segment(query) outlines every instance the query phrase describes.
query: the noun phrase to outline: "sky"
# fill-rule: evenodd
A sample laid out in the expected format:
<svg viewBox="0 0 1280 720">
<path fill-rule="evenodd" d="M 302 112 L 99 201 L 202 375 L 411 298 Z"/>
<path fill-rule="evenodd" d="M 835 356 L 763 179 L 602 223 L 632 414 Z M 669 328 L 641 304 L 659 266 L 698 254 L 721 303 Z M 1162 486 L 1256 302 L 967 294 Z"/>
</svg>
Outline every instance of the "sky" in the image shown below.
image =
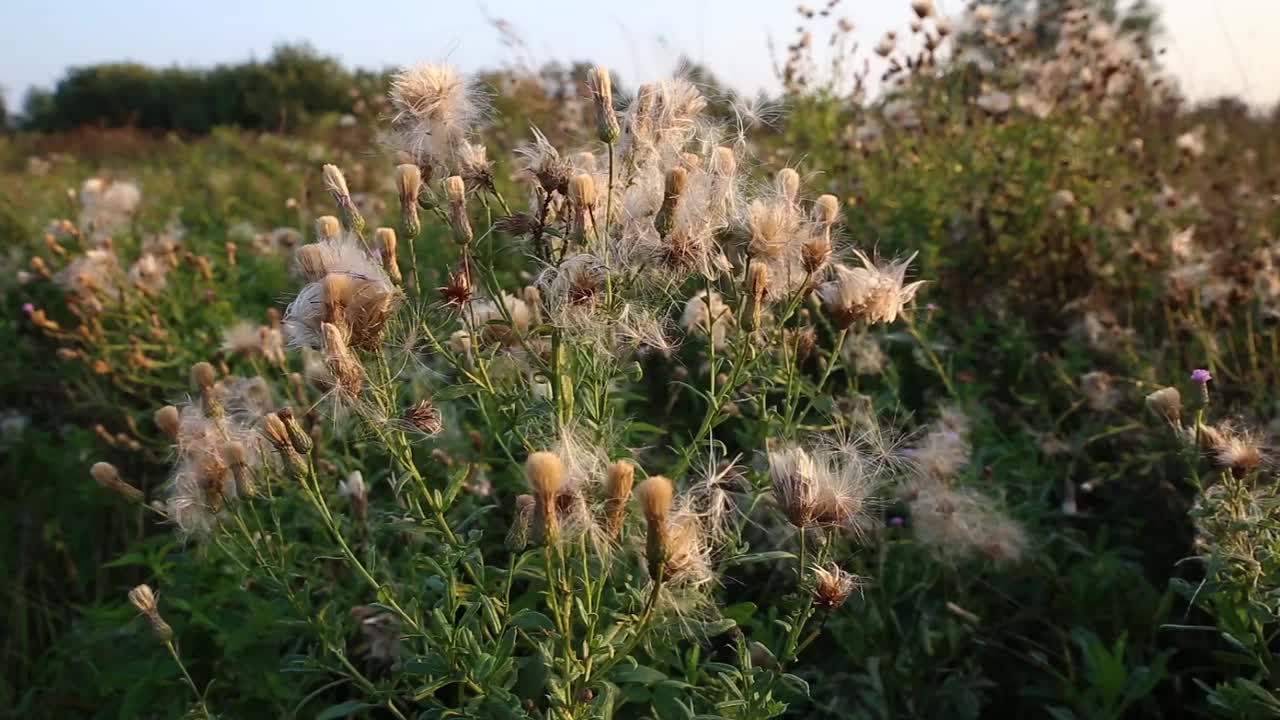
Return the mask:
<svg viewBox="0 0 1280 720">
<path fill-rule="evenodd" d="M 796 2 L 783 0 L 383 0 L 358 4 L 339 0 L 219 0 L 215 2 L 172 0 L 0 0 L 0 83 L 8 108 L 18 109 L 29 86 L 52 87 L 69 66 L 128 60 L 156 66 L 206 66 L 268 56 L 276 44 L 303 41 L 353 67 L 382 68 L 421 60 L 448 61 L 468 71 L 521 61 L 588 60 L 609 66 L 630 85 L 667 74 L 681 53 L 701 62 L 731 86 L 747 92 L 778 89 L 769 41 L 780 51 L 795 38 Z M 1232 93 L 1263 107 L 1280 100 L 1280 0 L 1153 0 L 1163 10 L 1165 63 L 1189 98 L 1200 99 Z M 905 31 L 910 15 L 908 0 L 842 0 L 835 12 L 854 21 L 861 46 L 869 49 L 886 29 Z M 525 41 L 528 50 L 518 52 L 505 45 L 489 19 L 507 20 Z M 944 12 L 960 13 L 965 0 L 934 0 Z M 806 0 L 813 7 L 825 0 Z"/>
</svg>

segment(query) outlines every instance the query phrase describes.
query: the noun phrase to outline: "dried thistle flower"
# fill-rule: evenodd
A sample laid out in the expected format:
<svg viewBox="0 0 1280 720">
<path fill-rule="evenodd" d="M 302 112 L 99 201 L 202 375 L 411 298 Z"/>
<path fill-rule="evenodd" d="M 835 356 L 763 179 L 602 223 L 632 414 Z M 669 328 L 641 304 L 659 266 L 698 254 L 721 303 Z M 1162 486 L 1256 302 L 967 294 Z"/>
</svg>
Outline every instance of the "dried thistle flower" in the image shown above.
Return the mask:
<svg viewBox="0 0 1280 720">
<path fill-rule="evenodd" d="M 344 226 L 358 235 L 362 235 L 365 227 L 364 219 L 352 198 L 344 174 L 336 165 L 327 164 L 323 166 L 323 178 L 326 189 L 339 207 Z"/>
<path fill-rule="evenodd" d="M 560 523 L 558 514 L 557 499 L 565 480 L 565 471 L 564 462 L 554 453 L 541 451 L 530 454 L 526 462 L 526 477 L 536 503 L 536 516 L 541 534 L 546 545 L 553 545 L 558 542 L 560 535 Z"/>
<path fill-rule="evenodd" d="M 655 582 L 662 582 L 665 577 L 667 558 L 670 542 L 668 520 L 673 504 L 674 489 L 670 480 L 662 476 L 650 476 L 636 488 L 635 493 L 647 521 L 646 552 L 650 577 Z"/>
<path fill-rule="evenodd" d="M 611 76 L 608 70 L 603 67 L 594 67 L 588 75 L 588 84 L 591 90 L 597 118 L 597 136 L 603 142 L 610 144 L 614 143 L 620 135 L 620 127 L 616 112 L 613 106 L 613 100 Z"/>
<path fill-rule="evenodd" d="M 452 66 L 423 63 L 400 70 L 392 78 L 389 96 L 394 113 L 392 123 L 398 146 L 413 156 L 419 166 L 443 168 L 460 145 L 483 117 L 487 108 L 487 100 L 476 82 L 465 78 Z"/>
<path fill-rule="evenodd" d="M 924 280 L 904 285 L 905 274 L 914 255 L 903 261 L 893 262 L 883 267 L 877 265 L 863 253 L 855 251 L 864 267 L 835 266 L 835 278 L 819 286 L 817 292 L 834 325 L 839 328 L 847 328 L 859 321 L 870 325 L 893 322 L 901 312 L 903 307 L 914 299 Z"/>
<path fill-rule="evenodd" d="M 517 552 L 522 551 L 527 547 L 529 540 L 529 532 L 535 516 L 536 499 L 531 495 L 523 494 L 516 497 L 515 510 L 513 519 L 505 540 L 505 544 L 508 549 Z"/>
<path fill-rule="evenodd" d="M 1166 387 L 1155 391 L 1146 396 L 1145 401 L 1148 408 L 1155 414 L 1163 419 L 1176 429 L 1181 428 L 1182 401 L 1179 391 L 1173 387 Z"/>
<path fill-rule="evenodd" d="M 466 188 L 464 180 L 459 176 L 450 176 L 444 180 L 444 187 L 450 208 L 450 219 L 455 241 L 461 245 L 468 245 L 474 237 L 466 209 Z"/>
<path fill-rule="evenodd" d="M 128 594 L 129 601 L 148 621 L 157 637 L 164 643 L 171 643 L 173 639 L 173 633 L 172 629 L 159 613 L 157 599 L 152 589 L 146 583 L 135 587 Z"/>
<path fill-rule="evenodd" d="M 814 585 L 810 590 L 815 607 L 823 611 L 832 612 L 843 606 L 849 596 L 857 586 L 857 577 L 846 571 L 834 562 L 826 566 L 816 565 L 810 568 L 814 575 Z"/>
<path fill-rule="evenodd" d="M 178 408 L 172 405 L 166 405 L 155 412 L 153 418 L 155 423 L 165 435 L 174 440 L 178 438 L 181 420 Z"/>
<path fill-rule="evenodd" d="M 347 399 L 353 399 L 358 396 L 364 386 L 364 369 L 360 362 L 351 351 L 342 330 L 336 325 L 324 322 L 321 327 L 323 335 L 323 353 L 325 365 L 334 381 L 335 389 Z"/>
<path fill-rule="evenodd" d="M 429 437 L 436 437 L 442 432 L 444 427 L 442 413 L 435 406 L 430 399 L 424 399 L 404 411 L 404 419 L 411 427 Z"/>
<path fill-rule="evenodd" d="M 274 448 L 290 475 L 296 479 L 306 476 L 307 466 L 306 462 L 294 446 L 285 423 L 276 413 L 269 413 L 262 419 L 262 433 Z"/>
<path fill-rule="evenodd" d="M 97 462 L 90 468 L 90 473 L 94 480 L 102 487 L 118 494 L 132 502 L 143 502 L 144 496 L 141 491 L 122 480 L 116 467 L 108 462 Z"/>
<path fill-rule="evenodd" d="M 406 236 L 411 239 L 417 237 L 422 229 L 419 216 L 419 197 L 423 181 L 422 174 L 420 168 L 413 164 L 402 164 L 397 166 L 395 178 L 400 203 L 401 217 L 401 227 Z"/>
<path fill-rule="evenodd" d="M 329 215 L 317 217 L 315 224 L 317 242 L 338 240 L 342 234 L 342 227 L 340 222 L 337 217 Z"/>
<path fill-rule="evenodd" d="M 403 278 L 398 264 L 397 251 L 397 237 L 394 229 L 387 227 L 380 227 L 375 230 L 374 236 L 375 246 L 380 252 L 385 269 L 392 282 L 398 285 L 402 283 Z"/>
<path fill-rule="evenodd" d="M 607 536 L 616 539 L 619 535 L 626 518 L 626 507 L 631 495 L 634 483 L 635 467 L 629 460 L 618 460 L 609 466 L 606 479 L 606 500 L 605 507 L 606 523 L 605 527 Z"/>
<path fill-rule="evenodd" d="M 673 229 L 680 199 L 688 183 L 688 171 L 681 167 L 675 167 L 668 171 L 666 175 L 662 205 L 654 221 L 655 228 L 660 236 L 665 238 L 671 234 Z"/>
<path fill-rule="evenodd" d="M 243 442 L 231 441 L 224 447 L 224 459 L 231 471 L 236 485 L 237 496 L 244 497 L 256 497 L 257 491 L 250 466 L 250 456 L 248 448 Z"/>
</svg>

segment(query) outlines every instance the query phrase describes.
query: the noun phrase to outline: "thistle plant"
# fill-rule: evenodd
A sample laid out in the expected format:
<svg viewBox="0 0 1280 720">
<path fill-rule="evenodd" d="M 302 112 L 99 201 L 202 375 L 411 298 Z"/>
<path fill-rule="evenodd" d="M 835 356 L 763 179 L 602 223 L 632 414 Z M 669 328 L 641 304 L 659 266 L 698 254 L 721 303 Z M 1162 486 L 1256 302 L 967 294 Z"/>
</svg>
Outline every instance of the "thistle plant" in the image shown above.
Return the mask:
<svg viewBox="0 0 1280 720">
<path fill-rule="evenodd" d="M 521 188 L 503 188 L 478 134 L 486 102 L 478 87 L 447 66 L 419 65 L 400 72 L 391 86 L 393 171 L 405 244 L 388 226 L 369 233 L 344 172 L 326 164 L 322 177 L 338 213 L 315 221 L 315 241 L 294 248 L 298 295 L 262 329 L 243 323 L 227 330 L 223 350 L 264 358 L 256 376 L 223 375 L 207 361 L 190 369 L 192 396 L 155 412 L 155 425 L 176 448 L 173 476 L 155 508 L 193 544 L 226 556 L 253 583 L 283 596 L 315 636 L 316 662 L 349 684 L 349 694 L 398 718 L 443 711 L 589 718 L 631 704 L 744 718 L 775 717 L 796 701 L 803 653 L 863 581 L 844 568 L 873 535 L 888 488 L 928 474 L 889 441 L 873 414 L 830 416 L 814 408 L 834 377 L 851 374 L 842 351 L 848 333 L 908 316 L 921 283 L 905 281 L 910 261 L 877 261 L 842 239 L 838 198 L 805 199 L 800 172 L 786 167 L 761 182 L 745 145 L 709 116 L 699 88 L 679 78 L 642 86 L 628 104 L 616 108 L 608 71 L 595 68 L 587 79 L 598 119 L 594 144 L 565 154 L 538 131 L 514 159 Z M 750 637 L 739 621 L 725 616 L 726 574 L 757 563 L 778 564 L 793 586 L 778 608 L 780 633 Z M 337 643 L 305 588 L 340 581 L 358 642 Z M 450 268 L 423 268 L 415 250 L 443 229 L 455 250 Z M 306 546 L 331 558 L 324 573 L 303 563 Z M 99 482 L 128 496 L 118 476 L 95 468 Z M 753 457 L 743 432 L 763 438 L 766 452 Z M 724 661 L 698 669 L 698 655 L 715 650 Z M 302 353 L 303 374 L 290 373 L 293 352 Z"/>
</svg>

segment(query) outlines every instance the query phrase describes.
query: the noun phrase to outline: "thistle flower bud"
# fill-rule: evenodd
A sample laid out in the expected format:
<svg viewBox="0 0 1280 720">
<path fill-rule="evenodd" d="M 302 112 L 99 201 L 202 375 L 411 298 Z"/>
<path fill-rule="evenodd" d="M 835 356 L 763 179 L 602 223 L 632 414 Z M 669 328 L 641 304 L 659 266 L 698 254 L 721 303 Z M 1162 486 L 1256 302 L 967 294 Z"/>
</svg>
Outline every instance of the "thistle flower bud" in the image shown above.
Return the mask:
<svg viewBox="0 0 1280 720">
<path fill-rule="evenodd" d="M 349 399 L 355 398 L 363 388 L 364 375 L 362 366 L 351 351 L 342 330 L 334 323 L 322 323 L 323 349 L 325 365 L 334 379 L 336 388 Z"/>
<path fill-rule="evenodd" d="M 562 461 L 556 454 L 544 451 L 531 453 L 526 462 L 526 477 L 535 501 L 535 513 L 544 541 L 548 545 L 554 545 L 559 539 L 559 519 L 557 515 L 556 499 L 564 483 L 565 471 Z"/>
<path fill-rule="evenodd" d="M 351 197 L 345 177 L 342 172 L 336 165 L 327 164 L 322 167 L 325 186 L 339 208 L 344 226 L 358 235 L 362 235 L 365 227 L 365 222 Z"/>
<path fill-rule="evenodd" d="M 462 177 L 454 175 L 444 179 L 444 188 L 450 207 L 450 218 L 455 240 L 459 244 L 464 246 L 470 243 L 474 237 L 466 210 L 465 193 L 465 183 Z"/>
<path fill-rule="evenodd" d="M 517 552 L 525 549 L 528 545 L 530 528 L 535 514 L 536 501 L 534 497 L 526 494 L 517 496 L 514 517 L 505 540 L 506 547 L 510 550 Z"/>
<path fill-rule="evenodd" d="M 181 419 L 179 410 L 174 405 L 167 405 L 154 412 L 153 419 L 158 428 L 168 437 L 172 440 L 177 440 L 181 424 Z"/>
<path fill-rule="evenodd" d="M 321 242 L 338 239 L 341 235 L 341 224 L 337 217 L 329 215 L 317 217 L 315 225 L 317 240 Z"/>
<path fill-rule="evenodd" d="M 402 283 L 403 278 L 398 263 L 397 252 L 397 237 L 394 229 L 387 227 L 381 227 L 376 229 L 374 234 L 375 246 L 380 249 L 384 267 L 392 281 L 398 285 Z"/>
<path fill-rule="evenodd" d="M 1182 403 L 1180 393 L 1175 387 L 1167 387 L 1153 392 L 1146 396 L 1145 401 L 1148 408 L 1175 428 L 1181 427 L 1181 419 Z"/>
<path fill-rule="evenodd" d="M 635 494 L 641 506 L 647 522 L 646 554 L 650 577 L 655 582 L 662 582 L 664 576 L 669 542 L 669 530 L 667 521 L 673 502 L 674 490 L 670 480 L 662 476 L 652 476 L 636 487 Z"/>
<path fill-rule="evenodd" d="M 934 11 L 933 0 L 912 0 L 911 7 L 917 16 L 922 20 L 932 15 Z"/>
<path fill-rule="evenodd" d="M 314 282 L 321 280 L 328 272 L 327 261 L 329 254 L 323 245 L 317 243 L 301 246 L 295 252 L 295 263 L 299 273 L 307 282 Z"/>
<path fill-rule="evenodd" d="M 289 441 L 295 450 L 301 454 L 309 454 L 313 448 L 313 443 L 311 438 L 304 430 L 290 407 L 286 406 L 277 411 L 276 415 L 283 421 Z"/>
<path fill-rule="evenodd" d="M 193 387 L 203 391 L 211 389 L 217 381 L 217 376 L 214 368 L 211 363 L 202 361 L 194 364 L 191 368 L 190 376 Z"/>
<path fill-rule="evenodd" d="M 828 233 L 820 232 L 812 235 L 805 240 L 801 248 L 801 261 L 806 273 L 815 274 L 823 268 L 829 260 L 832 253 L 832 249 Z"/>
<path fill-rule="evenodd" d="M 617 140 L 620 134 L 620 128 L 616 113 L 613 106 L 613 100 L 611 78 L 609 71 L 603 67 L 596 67 L 588 74 L 588 82 L 593 97 L 597 119 L 597 130 L 598 138 L 603 142 L 611 144 Z"/>
<path fill-rule="evenodd" d="M 238 497 L 253 497 L 258 494 L 249 464 L 249 456 L 247 448 L 242 442 L 232 441 L 224 447 L 224 460 L 231 470 L 236 486 Z"/>
<path fill-rule="evenodd" d="M 626 505 L 631 495 L 634 483 L 635 467 L 629 460 L 618 460 L 610 465 L 607 472 L 605 513 L 606 517 L 606 531 L 609 537 L 615 539 L 619 536 L 626 517 Z"/>
<path fill-rule="evenodd" d="M 173 632 L 170 626 L 163 620 L 158 611 L 158 604 L 155 594 L 147 584 L 137 586 L 128 593 L 128 598 L 130 602 L 140 613 L 146 617 L 157 637 L 166 644 L 172 642 Z"/>
<path fill-rule="evenodd" d="M 596 187 L 594 179 L 590 174 L 583 173 L 574 176 L 570 179 L 568 196 L 573 215 L 573 224 L 572 233 L 579 242 L 584 242 L 589 224 L 594 231 L 594 223 L 593 212 L 596 202 Z"/>
<path fill-rule="evenodd" d="M 275 449 L 290 476 L 299 479 L 306 475 L 307 469 L 306 462 L 293 446 L 285 422 L 275 413 L 270 413 L 263 417 L 262 426 L 262 432 Z"/>
<path fill-rule="evenodd" d="M 418 200 L 423 182 L 422 173 L 418 166 L 411 164 L 401 164 L 396 167 L 396 182 L 400 203 L 402 231 L 410 238 L 415 238 L 421 231 Z"/>
<path fill-rule="evenodd" d="M 800 177 L 798 172 L 792 168 L 784 168 L 779 170 L 775 177 L 776 186 L 780 194 L 790 203 L 794 204 L 798 196 L 800 185 Z"/>
<path fill-rule="evenodd" d="M 655 219 L 655 227 L 661 237 L 668 237 L 674 228 L 675 215 L 677 210 L 680 198 L 686 187 L 688 180 L 688 172 L 682 167 L 676 167 L 667 172 L 665 183 L 663 203 Z"/>
<path fill-rule="evenodd" d="M 814 214 L 815 220 L 821 224 L 829 227 L 834 224 L 839 217 L 840 209 L 840 203 L 837 197 L 831 194 L 823 194 L 815 201 L 814 208 Z"/>
<path fill-rule="evenodd" d="M 132 502 L 141 502 L 144 498 L 143 492 L 122 480 L 116 467 L 108 462 L 97 462 L 90 468 L 90 473 L 94 480 L 102 487 L 118 494 Z"/>
<path fill-rule="evenodd" d="M 709 165 L 709 169 L 713 175 L 722 178 L 732 177 L 736 173 L 737 165 L 736 156 L 731 148 L 724 146 L 718 146 L 712 151 Z"/>
</svg>

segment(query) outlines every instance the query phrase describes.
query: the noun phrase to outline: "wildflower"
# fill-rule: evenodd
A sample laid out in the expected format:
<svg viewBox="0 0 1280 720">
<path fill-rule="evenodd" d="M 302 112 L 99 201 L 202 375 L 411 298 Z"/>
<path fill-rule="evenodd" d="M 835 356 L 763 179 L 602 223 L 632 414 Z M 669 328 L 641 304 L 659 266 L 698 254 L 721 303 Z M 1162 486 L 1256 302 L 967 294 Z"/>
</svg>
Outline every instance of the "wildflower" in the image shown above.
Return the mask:
<svg viewBox="0 0 1280 720">
<path fill-rule="evenodd" d="M 374 245 L 378 250 L 382 260 L 384 268 L 392 282 L 398 285 L 402 283 L 402 275 L 398 264 L 397 251 L 397 238 L 394 228 L 380 227 L 375 230 L 374 237 Z"/>
<path fill-rule="evenodd" d="M 1179 150 L 1188 157 L 1194 159 L 1199 157 L 1205 152 L 1205 130 L 1204 126 L 1198 126 L 1192 130 L 1178 136 L 1176 140 L 1176 145 Z"/>
<path fill-rule="evenodd" d="M 558 514 L 557 499 L 565 480 L 565 468 L 561 458 L 554 453 L 543 451 L 532 453 L 525 464 L 526 477 L 535 501 L 535 516 L 544 541 L 548 545 L 553 545 L 558 542 L 560 535 L 560 523 Z"/>
<path fill-rule="evenodd" d="M 605 507 L 606 519 L 606 534 L 611 538 L 617 538 L 620 533 L 625 520 L 626 506 L 631 495 L 634 483 L 635 467 L 632 463 L 626 460 L 618 460 L 609 466 L 606 481 L 606 503 Z"/>
<path fill-rule="evenodd" d="M 603 142 L 611 144 L 617 140 L 620 134 L 620 127 L 616 112 L 613 106 L 613 101 L 611 77 L 609 71 L 603 67 L 596 67 L 591 70 L 588 76 L 588 84 L 591 90 L 596 112 L 597 122 L 597 137 Z"/>
<path fill-rule="evenodd" d="M 816 565 L 811 568 L 814 575 L 814 585 L 811 590 L 812 597 L 814 604 L 818 609 L 829 612 L 839 609 L 857 586 L 857 578 L 833 562 L 824 566 Z"/>
<path fill-rule="evenodd" d="M 334 388 L 346 399 L 353 399 L 359 395 L 364 383 L 364 368 L 349 348 L 346 338 L 342 332 L 336 325 L 329 323 L 322 323 L 324 364 L 334 384 Z"/>
<path fill-rule="evenodd" d="M 464 246 L 470 243 L 473 238 L 473 233 L 466 210 L 465 191 L 465 184 L 461 176 L 452 176 L 445 179 L 444 186 L 450 209 L 450 220 L 455 241 L 459 244 Z"/>
<path fill-rule="evenodd" d="M 1146 396 L 1145 400 L 1147 407 L 1175 428 L 1181 428 L 1181 419 L 1182 403 L 1179 391 L 1173 387 L 1166 387 L 1155 391 Z"/>
<path fill-rule="evenodd" d="M 141 502 L 144 498 L 143 492 L 122 480 L 116 467 L 110 463 L 102 462 L 97 462 L 90 468 L 90 474 L 99 485 L 120 495 L 131 502 Z"/>
<path fill-rule="evenodd" d="M 358 349 L 371 350 L 379 345 L 387 322 L 402 298 L 380 263 L 348 236 L 300 247 L 296 255 L 299 269 L 308 282 L 285 311 L 284 331 L 291 345 L 319 348 L 324 340 L 322 325 L 333 324 L 340 327 L 350 345 Z"/>
<path fill-rule="evenodd" d="M 143 584 L 135 587 L 128 594 L 129 601 L 148 621 L 157 637 L 164 643 L 172 643 L 173 635 L 172 629 L 159 613 L 157 598 L 150 586 Z"/>
<path fill-rule="evenodd" d="M 295 478 L 302 478 L 307 472 L 307 464 L 298 451 L 291 440 L 289 432 L 284 421 L 275 413 L 269 413 L 262 419 L 262 433 L 274 448 L 290 474 Z"/>
<path fill-rule="evenodd" d="M 1204 386 L 1213 379 L 1209 370 L 1198 368 L 1191 373 L 1191 380 L 1195 383 Z"/>
<path fill-rule="evenodd" d="M 816 457 L 808 450 L 796 444 L 768 451 L 769 474 L 777 502 L 790 522 L 798 528 L 813 526 L 838 526 L 856 532 L 864 530 L 866 513 L 872 501 L 872 492 L 877 481 L 872 461 L 856 447 L 829 448 L 818 452 Z"/>
<path fill-rule="evenodd" d="M 917 445 L 908 452 L 912 464 L 927 481 L 939 483 L 953 477 L 969 464 L 972 449 L 968 439 L 970 420 L 957 407 L 947 407 L 942 410 L 938 419 L 930 424 L 928 431 Z"/>
<path fill-rule="evenodd" d="M 411 239 L 417 237 L 421 230 L 418 201 L 423 181 L 422 174 L 420 168 L 413 164 L 402 164 L 397 166 L 395 175 L 401 211 L 401 226 L 404 233 Z"/>
<path fill-rule="evenodd" d="M 153 418 L 155 423 L 165 435 L 172 439 L 176 440 L 179 435 L 181 420 L 180 413 L 177 407 L 172 405 L 168 405 L 161 408 L 155 412 Z"/>
<path fill-rule="evenodd" d="M 524 494 L 517 496 L 513 521 L 508 531 L 505 541 L 506 547 L 513 551 L 523 551 L 527 545 L 529 531 L 534 518 L 536 501 L 532 495 Z"/>
<path fill-rule="evenodd" d="M 401 70 L 392 77 L 389 95 L 393 111 L 392 124 L 399 146 L 414 157 L 419 166 L 444 168 L 455 150 L 485 114 L 487 103 L 477 84 L 464 78 L 451 66 L 423 63 Z"/>
<path fill-rule="evenodd" d="M 819 286 L 817 293 L 834 325 L 842 329 L 849 327 L 859 320 L 869 325 L 880 323 L 892 323 L 901 312 L 903 307 L 914 299 L 923 281 L 903 285 L 906 271 L 914 255 L 903 261 L 893 262 L 883 267 L 878 266 L 862 252 L 855 251 L 864 267 L 835 266 L 835 278 Z"/>
<path fill-rule="evenodd" d="M 688 171 L 682 167 L 676 167 L 667 172 L 662 205 L 655 219 L 655 227 L 660 237 L 668 237 L 674 228 L 675 217 L 680 199 L 688 183 Z"/>
<path fill-rule="evenodd" d="M 404 411 L 404 419 L 410 426 L 429 437 L 435 437 L 443 431 L 443 419 L 440 410 L 436 408 L 430 399 L 424 399 Z"/>
<path fill-rule="evenodd" d="M 336 165 L 327 164 L 322 167 L 324 183 L 335 203 L 339 207 L 345 226 L 357 234 L 361 234 L 365 226 L 365 221 L 353 200 L 343 173 Z"/>
<path fill-rule="evenodd" d="M 659 583 L 663 581 L 666 568 L 670 543 L 670 529 L 668 525 L 668 519 L 672 506 L 674 493 L 671 481 L 662 476 L 651 476 L 637 487 L 635 494 L 641 505 L 647 524 L 646 556 L 648 561 L 648 570 L 652 580 Z"/>
</svg>

